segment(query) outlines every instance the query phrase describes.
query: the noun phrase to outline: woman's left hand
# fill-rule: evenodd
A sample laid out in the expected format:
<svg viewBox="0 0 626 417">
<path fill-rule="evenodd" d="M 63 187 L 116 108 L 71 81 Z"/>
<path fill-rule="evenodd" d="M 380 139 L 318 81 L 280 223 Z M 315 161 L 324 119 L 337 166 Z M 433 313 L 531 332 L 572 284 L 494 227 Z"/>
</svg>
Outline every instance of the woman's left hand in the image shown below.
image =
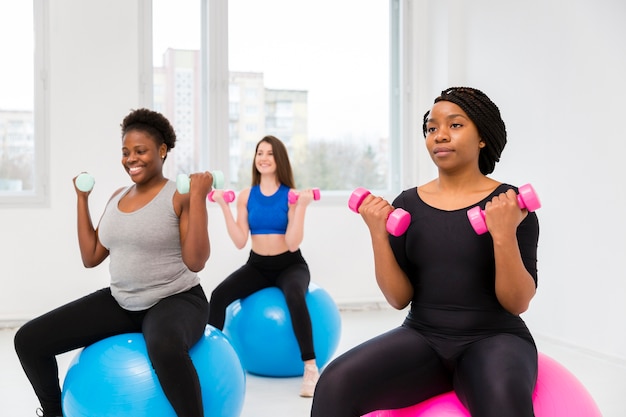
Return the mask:
<svg viewBox="0 0 626 417">
<path fill-rule="evenodd" d="M 293 190 L 293 191 L 297 196 L 296 201 L 293 203 L 294 205 L 307 206 L 314 200 L 314 193 L 312 189 L 305 189 L 303 190 Z"/>
<path fill-rule="evenodd" d="M 516 192 L 511 188 L 505 192 L 493 197 L 491 201 L 486 203 L 485 208 L 485 217 L 488 229 L 492 237 L 503 236 L 509 234 L 515 235 L 518 226 L 528 214 L 527 209 L 521 209 L 518 203 Z"/>
<path fill-rule="evenodd" d="M 201 193 L 204 199 L 211 190 L 214 180 L 212 173 L 208 171 L 193 173 L 190 176 L 190 193 Z"/>
</svg>

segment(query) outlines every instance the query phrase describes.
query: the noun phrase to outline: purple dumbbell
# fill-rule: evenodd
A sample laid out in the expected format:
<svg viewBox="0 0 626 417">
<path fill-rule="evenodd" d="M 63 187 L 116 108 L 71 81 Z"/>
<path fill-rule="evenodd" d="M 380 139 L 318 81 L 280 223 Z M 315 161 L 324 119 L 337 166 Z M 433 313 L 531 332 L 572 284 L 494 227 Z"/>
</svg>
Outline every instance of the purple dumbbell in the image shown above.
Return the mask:
<svg viewBox="0 0 626 417">
<path fill-rule="evenodd" d="M 541 207 L 540 201 L 533 187 L 529 184 L 526 184 L 519 187 L 519 192 L 517 198 L 518 206 L 522 209 L 526 209 L 530 212 L 534 212 Z M 485 219 L 485 212 L 478 205 L 467 211 L 467 214 L 469 221 L 476 233 L 480 235 L 486 233 L 488 230 Z"/>
<path fill-rule="evenodd" d="M 234 191 L 230 190 L 225 190 L 223 193 L 223 197 L 226 203 L 230 203 L 235 200 L 235 195 Z M 211 190 L 208 195 L 207 199 L 212 202 L 216 202 L 215 201 L 213 197 L 215 190 Z"/>
<path fill-rule="evenodd" d="M 296 203 L 299 197 L 299 192 L 293 191 L 295 190 L 290 190 L 288 194 L 288 200 L 289 204 L 293 204 Z M 312 189 L 313 193 L 313 197 L 315 201 L 320 200 L 320 196 L 321 197 L 319 188 L 314 188 Z"/>
<path fill-rule="evenodd" d="M 405 233 L 411 221 L 411 217 L 409 213 L 401 208 L 396 208 L 389 215 L 386 222 L 386 229 L 392 236 L 399 236 Z M 349 199 L 348 204 L 349 208 L 356 213 L 359 213 L 359 208 L 365 198 L 371 194 L 367 189 L 360 187 L 353 191 Z"/>
</svg>

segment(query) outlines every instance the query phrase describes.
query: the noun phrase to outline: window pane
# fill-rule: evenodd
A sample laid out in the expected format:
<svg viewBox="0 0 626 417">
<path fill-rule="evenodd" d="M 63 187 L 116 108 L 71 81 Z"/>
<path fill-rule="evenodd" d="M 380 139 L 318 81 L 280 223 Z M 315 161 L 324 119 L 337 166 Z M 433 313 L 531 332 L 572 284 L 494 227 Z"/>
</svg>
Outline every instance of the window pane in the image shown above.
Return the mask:
<svg viewBox="0 0 626 417">
<path fill-rule="evenodd" d="M 248 186 L 255 143 L 267 134 L 278 136 L 288 146 L 298 187 L 317 187 L 327 190 L 351 190 L 360 185 L 373 190 L 388 189 L 390 184 L 389 105 L 389 2 L 360 2 L 356 0 L 296 2 L 285 0 L 228 0 L 229 95 L 228 114 L 229 154 L 219 156 L 229 160 L 230 172 L 226 173 L 232 188 L 239 189 Z M 173 122 L 179 140 L 166 165 L 166 174 L 171 177 L 180 172 L 193 172 L 200 168 L 201 154 L 200 140 L 214 140 L 201 132 L 202 100 L 200 45 L 201 0 L 172 1 L 153 0 L 154 108 L 163 113 Z"/>
<path fill-rule="evenodd" d="M 166 116 L 174 126 L 177 136 L 176 146 L 169 154 L 164 169 L 166 176 L 173 179 L 179 173 L 190 173 L 198 170 L 200 155 L 198 154 L 201 122 L 200 117 L 201 94 L 200 43 L 201 4 L 199 0 L 153 0 L 153 56 L 154 60 L 153 89 L 153 108 Z"/>
<path fill-rule="evenodd" d="M 326 0 L 304 1 L 282 0 L 229 0 L 230 137 L 231 183 L 240 188 L 250 185 L 251 167 L 255 144 L 265 135 L 273 135 L 284 141 L 289 150 L 298 188 L 317 187 L 328 190 L 351 190 L 358 186 L 374 189 L 388 189 L 390 180 L 389 166 L 389 1 L 364 2 L 357 0 Z"/>
<path fill-rule="evenodd" d="M 3 0 L 0 4 L 0 49 L 6 59 L 0 67 L 0 196 L 18 196 L 35 193 L 35 167 L 34 102 L 34 25 L 33 2 L 20 0 Z"/>
</svg>

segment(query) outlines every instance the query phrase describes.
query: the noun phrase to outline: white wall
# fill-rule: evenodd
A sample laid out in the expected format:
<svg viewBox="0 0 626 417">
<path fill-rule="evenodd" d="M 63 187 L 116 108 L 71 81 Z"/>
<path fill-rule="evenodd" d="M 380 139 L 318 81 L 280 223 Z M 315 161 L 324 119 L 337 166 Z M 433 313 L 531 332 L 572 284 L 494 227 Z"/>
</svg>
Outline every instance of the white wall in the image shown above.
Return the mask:
<svg viewBox="0 0 626 417">
<path fill-rule="evenodd" d="M 419 146 L 404 160 L 423 161 L 421 117 L 437 93 L 451 85 L 470 85 L 484 90 L 500 107 L 508 127 L 509 141 L 493 177 L 514 184 L 533 183 L 542 198 L 538 294 L 524 316 L 533 332 L 621 361 L 626 360 L 626 340 L 622 318 L 626 317 L 626 278 L 624 270 L 626 223 L 622 210 L 626 202 L 622 156 L 626 150 L 626 135 L 622 129 L 626 92 L 626 55 L 624 51 L 626 4 L 619 0 L 576 1 L 542 0 L 505 2 L 485 0 L 408 1 L 413 37 L 425 35 L 410 51 L 415 54 L 404 90 L 414 109 L 414 140 Z M 86 169 L 97 177 L 91 200 L 92 216 L 96 222 L 110 193 L 129 182 L 119 164 L 119 125 L 124 115 L 142 103 L 138 56 L 142 53 L 139 0 L 88 2 L 80 0 L 56 0 L 50 3 L 50 183 L 51 203 L 48 209 L 0 209 L 0 321 L 24 320 L 108 284 L 107 264 L 85 271 L 80 261 L 75 228 L 75 198 L 71 178 Z M 313 272 L 313 280 L 329 291 L 339 304 L 384 301 L 374 282 L 369 238 L 362 220 L 347 209 L 345 198 L 334 202 L 325 201 L 312 204 L 308 215 L 305 243 L 301 246 Z M 227 237 L 220 212 L 212 205 L 208 215 L 213 254 L 202 276 L 206 292 L 246 260 L 247 250 L 237 251 Z M 405 188 L 427 181 L 433 168 L 404 169 L 421 173 L 406 183 Z"/>
<path fill-rule="evenodd" d="M 626 312 L 626 273 L 625 268 L 626 242 L 624 153 L 626 149 L 626 133 L 621 127 L 626 107 L 626 56 L 623 45 L 626 34 L 626 3 L 620 0 L 584 1 L 535 0 L 515 2 L 449 0 L 441 2 L 423 1 L 412 3 L 413 23 L 430 34 L 429 42 L 419 52 L 417 70 L 430 81 L 425 83 L 417 75 L 414 83 L 427 87 L 420 91 L 430 98 L 449 85 L 470 85 L 482 89 L 498 104 L 507 124 L 509 142 L 492 177 L 514 184 L 532 183 L 540 195 L 544 207 L 540 210 L 539 277 L 538 293 L 524 317 L 533 332 L 585 349 L 624 360 L 626 356 L 626 334 L 623 323 Z"/>
</svg>

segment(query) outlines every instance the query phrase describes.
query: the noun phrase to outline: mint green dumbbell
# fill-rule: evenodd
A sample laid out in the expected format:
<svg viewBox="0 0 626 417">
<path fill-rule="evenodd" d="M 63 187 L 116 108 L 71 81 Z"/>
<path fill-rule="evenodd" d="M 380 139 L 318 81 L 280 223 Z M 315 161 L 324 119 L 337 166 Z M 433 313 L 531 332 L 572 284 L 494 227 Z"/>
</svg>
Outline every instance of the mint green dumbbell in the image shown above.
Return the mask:
<svg viewBox="0 0 626 417">
<path fill-rule="evenodd" d="M 75 184 L 78 189 L 83 192 L 88 192 L 92 190 L 95 183 L 94 177 L 90 174 L 85 172 L 78 175 L 75 180 Z"/>
<path fill-rule="evenodd" d="M 180 194 L 184 194 L 189 193 L 190 187 L 190 177 L 186 174 L 178 174 L 176 182 L 177 189 Z M 224 182 L 224 175 L 222 171 L 216 171 L 211 171 L 213 178 L 213 189 L 219 189 L 223 188 Z"/>
</svg>

